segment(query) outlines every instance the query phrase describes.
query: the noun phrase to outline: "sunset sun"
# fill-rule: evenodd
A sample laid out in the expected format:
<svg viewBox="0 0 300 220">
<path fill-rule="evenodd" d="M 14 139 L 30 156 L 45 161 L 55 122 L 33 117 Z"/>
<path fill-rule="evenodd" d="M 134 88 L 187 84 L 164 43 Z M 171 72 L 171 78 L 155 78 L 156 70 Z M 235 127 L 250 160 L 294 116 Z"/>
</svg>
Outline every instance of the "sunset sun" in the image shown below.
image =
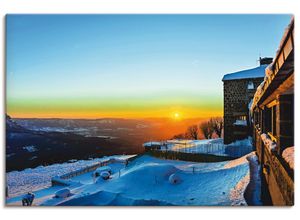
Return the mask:
<svg viewBox="0 0 300 220">
<path fill-rule="evenodd" d="M 178 112 L 174 112 L 173 115 L 173 119 L 176 120 L 180 120 L 181 118 L 181 114 Z"/>
</svg>

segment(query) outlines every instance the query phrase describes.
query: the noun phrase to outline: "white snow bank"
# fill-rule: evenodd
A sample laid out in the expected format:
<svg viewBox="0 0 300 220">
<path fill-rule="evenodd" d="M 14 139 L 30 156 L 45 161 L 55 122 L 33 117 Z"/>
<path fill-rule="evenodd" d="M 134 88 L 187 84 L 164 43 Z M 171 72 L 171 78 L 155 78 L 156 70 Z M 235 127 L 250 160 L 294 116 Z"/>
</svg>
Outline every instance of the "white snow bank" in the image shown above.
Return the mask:
<svg viewBox="0 0 300 220">
<path fill-rule="evenodd" d="M 56 192 L 55 193 L 55 197 L 60 198 L 65 198 L 71 195 L 71 192 L 69 188 L 64 188 Z"/>
<path fill-rule="evenodd" d="M 290 147 L 289 147 L 284 150 L 282 154 L 282 156 L 286 162 L 287 162 L 291 169 L 294 169 L 294 146 Z"/>
<path fill-rule="evenodd" d="M 179 175 L 175 173 L 173 175 L 172 173 L 169 177 L 169 182 L 172 184 L 179 184 L 181 181 L 181 179 Z"/>
<path fill-rule="evenodd" d="M 112 171 L 111 167 L 107 166 L 103 166 L 98 168 L 94 171 L 93 175 L 96 176 L 100 176 L 101 173 L 105 171 L 106 172 L 107 172 L 111 173 Z"/>
<path fill-rule="evenodd" d="M 182 161 L 166 160 L 153 157 L 147 155 L 143 155 L 133 160 L 126 166 L 120 167 L 120 164 L 110 164 L 113 172 L 110 179 L 104 182 L 104 180 L 93 182 L 92 172 L 72 178 L 72 183 L 68 188 L 73 193 L 65 198 L 53 198 L 57 191 L 64 188 L 63 186 L 56 186 L 50 187 L 42 192 L 35 192 L 36 196 L 35 205 L 96 205 L 204 205 L 209 206 L 220 205 L 247 205 L 244 196 L 245 189 L 249 182 L 249 162 L 247 159 L 247 155 L 236 160 L 213 163 L 199 163 Z M 10 201 L 20 204 L 19 199 L 12 198 Z M 75 179 L 80 181 L 83 184 L 75 185 Z M 115 172 L 115 167 L 120 168 L 120 172 Z M 175 180 L 181 180 L 173 184 L 169 183 Z M 51 166 L 43 168 L 52 170 Z"/>
<path fill-rule="evenodd" d="M 231 205 L 234 206 L 244 206 L 248 204 L 246 202 L 244 196 L 240 196 L 243 195 L 246 189 L 250 179 L 250 175 L 248 174 L 242 179 L 241 179 L 230 193 L 230 197 L 232 200 L 233 201 Z"/>
<path fill-rule="evenodd" d="M 108 181 L 100 181 L 94 184 L 87 184 L 77 189 L 71 191 L 75 195 L 63 200 L 49 199 L 43 202 L 43 205 L 69 205 L 73 206 L 92 205 L 204 205 L 208 206 L 219 205 L 247 205 L 244 196 L 244 190 L 249 181 L 249 163 L 245 156 L 232 166 L 228 167 L 223 167 L 230 162 L 208 163 L 197 163 L 182 161 L 164 160 L 144 155 L 132 161 L 128 166 L 121 170 L 121 175 L 114 174 Z M 169 180 L 174 178 L 182 180 L 174 184 L 170 184 Z M 196 168 L 194 172 L 192 168 Z"/>
<path fill-rule="evenodd" d="M 56 177 L 72 172 L 74 172 L 80 169 L 84 169 L 85 167 L 90 166 L 99 162 L 105 161 L 111 158 L 120 159 L 127 159 L 135 155 L 121 155 L 119 156 L 114 156 L 101 158 L 97 158 L 92 160 L 80 160 L 74 163 L 69 163 L 55 164 L 48 166 L 40 166 L 33 169 L 29 168 L 22 171 L 14 171 L 6 173 L 6 177 L 9 197 L 12 197 L 44 188 L 51 186 L 51 178 Z"/>
<path fill-rule="evenodd" d="M 110 177 L 110 173 L 106 171 L 104 171 L 100 173 L 101 178 L 104 180 L 108 180 Z"/>
<path fill-rule="evenodd" d="M 262 135 L 261 133 L 261 138 L 264 144 L 270 152 L 275 151 L 277 146 L 277 144 L 271 140 L 267 134 L 263 133 Z"/>
</svg>

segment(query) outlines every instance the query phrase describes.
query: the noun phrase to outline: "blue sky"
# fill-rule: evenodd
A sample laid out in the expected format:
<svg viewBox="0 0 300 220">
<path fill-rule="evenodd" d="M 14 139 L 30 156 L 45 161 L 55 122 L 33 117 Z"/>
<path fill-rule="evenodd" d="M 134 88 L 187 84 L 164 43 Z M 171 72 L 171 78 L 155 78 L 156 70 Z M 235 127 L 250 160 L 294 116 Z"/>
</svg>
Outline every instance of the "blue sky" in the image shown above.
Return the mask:
<svg viewBox="0 0 300 220">
<path fill-rule="evenodd" d="M 7 61 L 7 97 L 8 111 L 17 115 L 16 110 L 20 113 L 27 103 L 36 101 L 46 108 L 49 100 L 78 100 L 82 103 L 86 100 L 97 100 L 101 105 L 101 100 L 109 100 L 117 102 L 121 100 L 146 100 L 166 102 L 173 100 L 172 105 L 185 106 L 184 102 L 176 100 L 198 100 L 213 100 L 221 109 L 222 105 L 222 76 L 227 73 L 257 66 L 259 56 L 274 56 L 285 28 L 290 21 L 291 15 L 8 15 L 6 19 Z M 33 106 L 30 111 L 35 114 Z"/>
</svg>

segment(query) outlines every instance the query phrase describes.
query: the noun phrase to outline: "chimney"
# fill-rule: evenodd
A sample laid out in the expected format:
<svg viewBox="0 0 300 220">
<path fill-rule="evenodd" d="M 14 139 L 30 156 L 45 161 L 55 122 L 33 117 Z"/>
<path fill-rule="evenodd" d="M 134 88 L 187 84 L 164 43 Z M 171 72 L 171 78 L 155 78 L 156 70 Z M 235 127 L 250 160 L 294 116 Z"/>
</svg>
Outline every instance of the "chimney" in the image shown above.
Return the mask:
<svg viewBox="0 0 300 220">
<path fill-rule="evenodd" d="M 260 63 L 260 66 L 263 65 L 272 63 L 273 59 L 272 57 L 262 57 L 264 58 L 260 57 L 259 59 Z"/>
</svg>

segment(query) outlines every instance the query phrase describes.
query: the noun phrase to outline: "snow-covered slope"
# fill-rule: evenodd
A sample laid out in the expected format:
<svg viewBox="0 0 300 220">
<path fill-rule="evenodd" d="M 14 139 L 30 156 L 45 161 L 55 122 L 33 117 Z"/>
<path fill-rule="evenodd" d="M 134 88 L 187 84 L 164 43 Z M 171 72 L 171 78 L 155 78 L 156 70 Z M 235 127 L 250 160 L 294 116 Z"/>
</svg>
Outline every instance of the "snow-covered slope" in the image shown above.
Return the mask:
<svg viewBox="0 0 300 220">
<path fill-rule="evenodd" d="M 252 153 L 236 160 L 214 163 L 197 163 L 191 162 L 160 159 L 146 155 L 139 156 L 129 163 L 127 166 L 116 163 L 109 165 L 112 170 L 112 175 L 109 180 L 97 179 L 93 178 L 91 172 L 75 177 L 71 179 L 72 184 L 68 187 L 71 191 L 72 196 L 65 198 L 54 198 L 55 192 L 66 187 L 63 186 L 54 186 L 37 191 L 34 205 L 44 205 L 48 206 L 57 205 L 75 206 L 80 205 L 177 205 L 204 205 L 208 206 L 221 205 L 247 205 L 244 197 L 244 193 L 249 181 L 249 162 L 246 158 L 254 153 Z M 54 170 L 65 169 L 71 170 L 67 166 L 76 167 L 93 163 L 95 161 L 79 161 L 72 164 L 58 164 L 47 167 L 33 169 L 25 171 L 19 172 L 19 176 L 10 175 L 10 181 L 17 177 L 18 181 L 23 178 L 27 178 L 28 173 L 35 173 L 37 179 L 39 174 L 46 176 L 47 173 L 51 174 Z M 21 197 L 7 199 L 7 205 L 20 205 Z M 170 175 L 175 176 L 178 181 L 175 183 L 170 181 Z M 43 169 L 44 173 L 40 171 Z"/>
<path fill-rule="evenodd" d="M 110 158 L 124 158 L 132 157 L 128 155 L 122 155 L 120 156 L 114 156 L 101 158 L 97 158 L 92 160 L 80 160 L 76 162 L 72 163 L 53 164 L 49 166 L 40 166 L 33 169 L 29 168 L 22 171 L 16 171 L 8 172 L 6 175 L 7 184 L 8 188 L 8 193 L 10 197 L 14 197 L 28 192 L 30 191 L 34 191 L 42 189 L 51 186 L 51 178 L 56 176 L 60 176 L 67 173 L 81 169 L 85 167 L 90 166 L 98 162 L 106 160 Z"/>
<path fill-rule="evenodd" d="M 193 163 L 180 161 L 162 160 L 148 156 L 142 156 L 134 161 L 130 166 L 124 169 L 120 177 L 114 176 L 111 180 L 86 186 L 89 190 L 82 188 L 81 191 L 90 193 L 84 195 L 78 194 L 66 201 L 58 204 L 63 205 L 155 205 L 237 205 L 246 204 L 243 193 L 249 181 L 249 169 L 248 162 L 244 156 L 238 163 L 231 165 L 227 162 L 215 163 Z M 169 177 L 174 173 L 178 175 L 181 181 L 174 185 L 169 182 Z M 53 200 L 45 202 L 44 205 L 52 204 Z"/>
<path fill-rule="evenodd" d="M 16 131 L 26 131 L 26 129 L 21 126 L 14 120 L 8 115 L 6 113 L 6 128 L 7 132 Z"/>
</svg>

